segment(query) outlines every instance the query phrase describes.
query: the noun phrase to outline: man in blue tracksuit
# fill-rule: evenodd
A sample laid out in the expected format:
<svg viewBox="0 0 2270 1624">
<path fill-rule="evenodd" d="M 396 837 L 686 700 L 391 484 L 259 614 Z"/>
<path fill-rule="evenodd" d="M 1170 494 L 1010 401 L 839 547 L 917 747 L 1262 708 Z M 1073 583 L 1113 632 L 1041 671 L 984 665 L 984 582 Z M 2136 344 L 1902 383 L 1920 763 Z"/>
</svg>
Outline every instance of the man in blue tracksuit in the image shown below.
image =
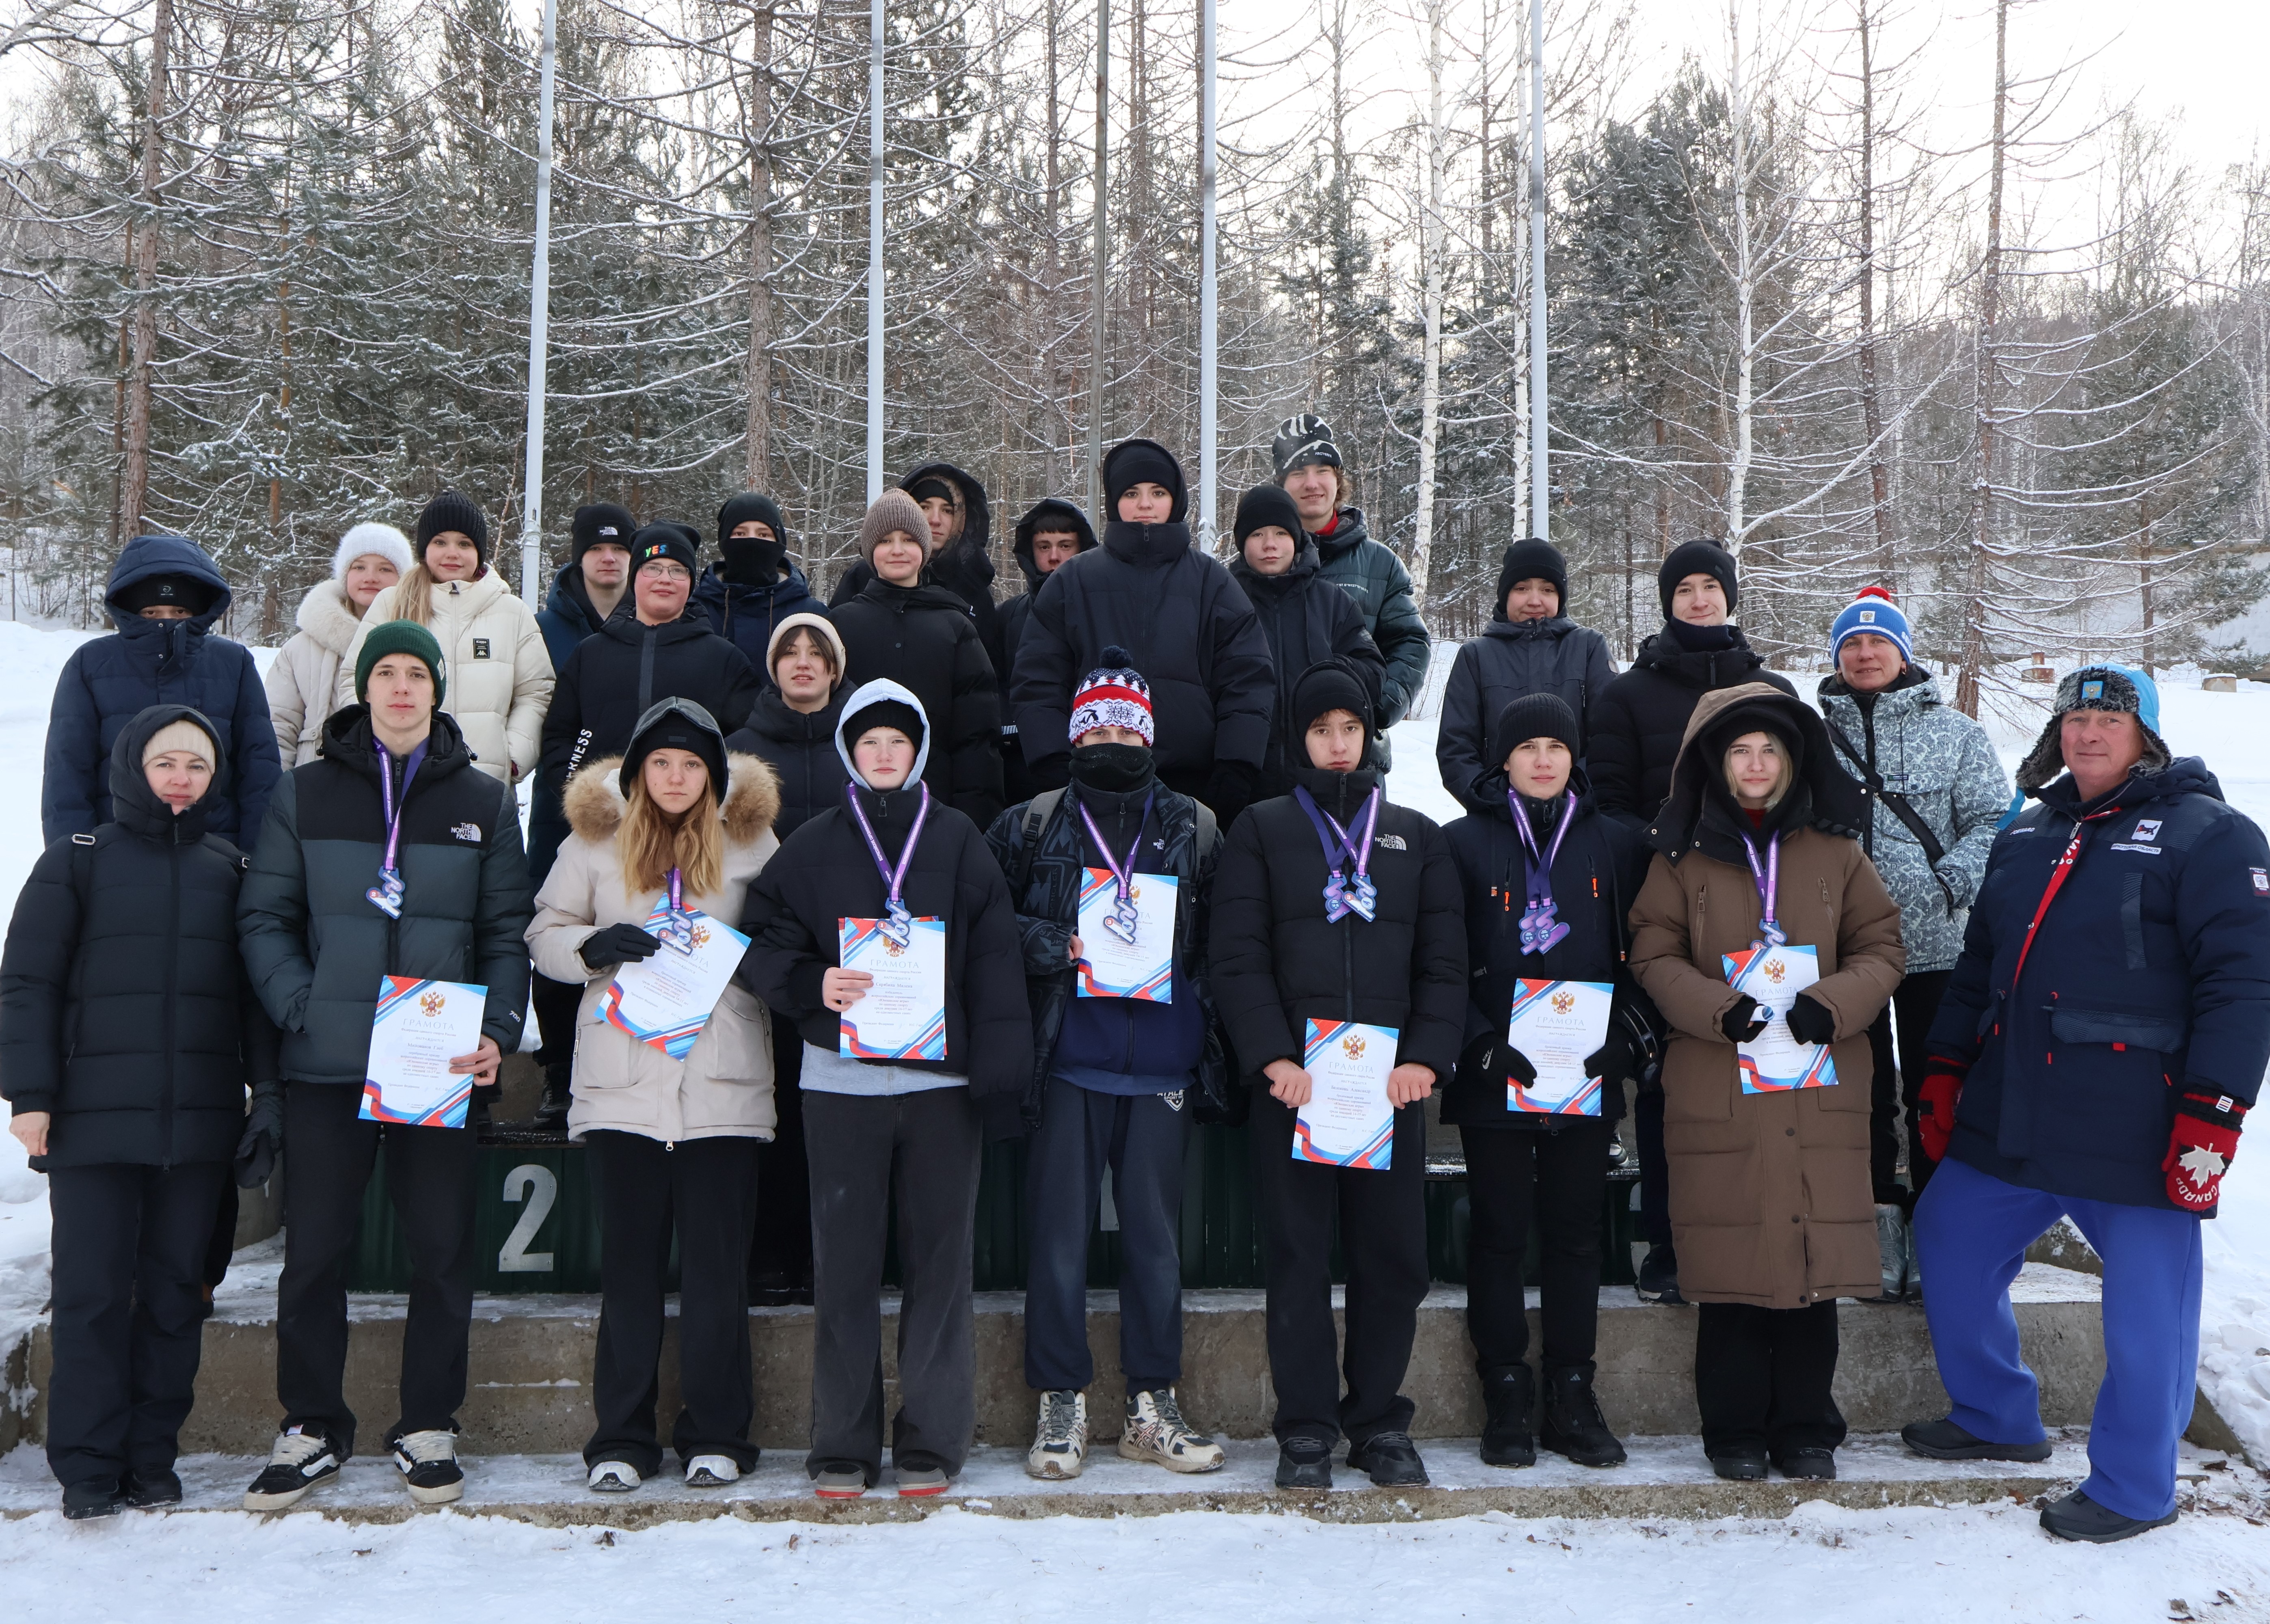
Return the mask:
<svg viewBox="0 0 2270 1624">
<path fill-rule="evenodd" d="M 2035 1377 L 2023 1365 L 2007 1289 L 2031 1241 L 2068 1215 L 2103 1259 L 2103 1323 L 2107 1366 L 2089 1433 L 2090 1476 L 2042 1514 L 2044 1528 L 2063 1538 L 2109 1543 L 2175 1521 L 2177 1444 L 2193 1408 L 2202 1272 L 2200 1220 L 2214 1214 L 2221 1180 L 2270 1058 L 2270 847 L 2255 824 L 2224 804 L 2215 779 L 2197 757 L 2173 760 L 2157 732 L 2158 695 L 2148 676 L 2123 667 L 2090 666 L 2062 679 L 2048 725 L 2016 775 L 2035 803 L 1996 839 L 1952 982 L 1931 1032 L 1918 1132 L 1940 1162 L 1914 1214 L 1930 1326 L 1952 1413 L 1903 1429 L 1910 1447 L 1935 1458 L 2047 1458 Z"/>
</svg>

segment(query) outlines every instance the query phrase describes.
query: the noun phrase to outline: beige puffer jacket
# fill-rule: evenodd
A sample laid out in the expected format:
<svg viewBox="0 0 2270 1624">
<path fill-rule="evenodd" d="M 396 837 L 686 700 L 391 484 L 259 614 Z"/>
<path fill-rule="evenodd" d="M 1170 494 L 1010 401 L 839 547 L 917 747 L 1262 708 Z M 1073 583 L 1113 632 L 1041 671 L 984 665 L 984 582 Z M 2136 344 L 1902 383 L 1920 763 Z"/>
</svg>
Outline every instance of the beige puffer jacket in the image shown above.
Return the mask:
<svg viewBox="0 0 2270 1624">
<path fill-rule="evenodd" d="M 456 719 L 479 769 L 501 782 L 515 782 L 533 772 L 539 758 L 542 724 L 554 684 L 554 671 L 536 617 L 508 587 L 500 573 L 492 567 L 475 581 L 430 583 L 427 627 L 441 646 L 446 666 L 442 709 Z M 354 664 L 368 627 L 400 618 L 398 585 L 388 588 L 375 599 L 341 659 L 333 694 L 337 705 L 353 703 Z"/>
<path fill-rule="evenodd" d="M 305 597 L 296 617 L 297 632 L 279 649 L 265 677 L 265 688 L 278 738 L 279 755 L 288 768 L 313 761 L 317 755 L 323 723 L 335 708 L 342 654 L 356 639 L 360 617 L 338 581 L 334 577 L 316 583 Z M 352 698 L 352 671 L 347 686 Z"/>
<path fill-rule="evenodd" d="M 617 782 L 622 760 L 612 757 L 588 764 L 570 778 L 562 800 L 571 829 L 537 898 L 537 914 L 525 936 L 536 969 L 554 980 L 584 985 L 575 1030 L 569 1131 L 575 1138 L 595 1129 L 619 1131 L 667 1142 L 709 1137 L 773 1138 L 775 1118 L 769 1014 L 762 1002 L 735 980 L 683 1063 L 594 1017 L 614 970 L 592 971 L 576 951 L 596 930 L 619 922 L 643 925 L 661 893 L 626 894 L 614 843 L 625 807 Z M 746 886 L 780 846 L 770 827 L 780 805 L 777 782 L 770 768 L 756 756 L 737 753 L 728 757 L 729 790 L 722 812 L 726 838 L 723 890 L 686 900 L 711 917 L 738 925 Z"/>
</svg>

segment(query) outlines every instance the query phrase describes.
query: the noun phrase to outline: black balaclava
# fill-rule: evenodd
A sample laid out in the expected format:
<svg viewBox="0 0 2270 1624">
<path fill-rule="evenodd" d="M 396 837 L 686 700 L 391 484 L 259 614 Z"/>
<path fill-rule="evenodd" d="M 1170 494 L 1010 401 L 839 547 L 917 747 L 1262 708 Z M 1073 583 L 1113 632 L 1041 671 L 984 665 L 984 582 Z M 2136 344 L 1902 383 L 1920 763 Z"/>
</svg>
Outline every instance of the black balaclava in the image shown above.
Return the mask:
<svg viewBox="0 0 2270 1624">
<path fill-rule="evenodd" d="M 1148 746 L 1119 743 L 1102 743 L 1073 746 L 1069 773 L 1076 783 L 1116 795 L 1142 789 L 1154 779 L 1155 772 L 1154 753 Z"/>
<path fill-rule="evenodd" d="M 719 509 L 717 527 L 723 578 L 738 584 L 768 587 L 783 578 L 790 540 L 779 507 L 770 495 L 749 491 L 729 499 Z M 731 532 L 738 524 L 753 521 L 769 526 L 774 538 L 732 538 Z"/>
</svg>

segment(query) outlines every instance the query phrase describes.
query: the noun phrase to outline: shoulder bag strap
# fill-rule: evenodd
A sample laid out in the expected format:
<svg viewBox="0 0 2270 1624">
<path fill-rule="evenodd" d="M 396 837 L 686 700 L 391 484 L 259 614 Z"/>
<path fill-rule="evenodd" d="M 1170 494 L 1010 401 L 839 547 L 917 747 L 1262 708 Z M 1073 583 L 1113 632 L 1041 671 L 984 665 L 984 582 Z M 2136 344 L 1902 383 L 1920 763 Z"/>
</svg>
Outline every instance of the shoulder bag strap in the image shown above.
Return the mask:
<svg viewBox="0 0 2270 1624">
<path fill-rule="evenodd" d="M 1888 790 L 1879 771 L 1866 763 L 1861 753 L 1834 721 L 1823 715 L 1824 724 L 1834 743 L 1851 760 L 1865 784 L 1918 840 L 1934 879 L 1946 899 L 1950 916 L 1957 910 L 1951 888 L 1937 868 L 1946 850 L 1928 823 L 1903 794 Z"/>
</svg>

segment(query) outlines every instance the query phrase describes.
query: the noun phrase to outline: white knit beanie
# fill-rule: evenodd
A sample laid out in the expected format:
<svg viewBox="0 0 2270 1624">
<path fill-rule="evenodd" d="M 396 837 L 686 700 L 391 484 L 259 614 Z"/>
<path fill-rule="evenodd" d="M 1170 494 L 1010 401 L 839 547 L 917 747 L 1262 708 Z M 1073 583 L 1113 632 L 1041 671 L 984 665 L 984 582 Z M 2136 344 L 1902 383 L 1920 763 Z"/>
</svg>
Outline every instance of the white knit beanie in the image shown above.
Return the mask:
<svg viewBox="0 0 2270 1624">
<path fill-rule="evenodd" d="M 204 761 L 210 770 L 217 765 L 217 751 L 213 738 L 203 728 L 184 717 L 177 719 L 157 730 L 145 745 L 142 754 L 145 768 L 158 756 L 171 751 L 182 751 L 193 754 Z"/>
<path fill-rule="evenodd" d="M 389 524 L 365 521 L 350 527 L 343 536 L 334 555 L 331 574 L 334 581 L 343 582 L 345 571 L 354 559 L 367 554 L 383 557 L 395 566 L 398 576 L 407 575 L 413 560 L 410 543 L 403 532 Z"/>
</svg>

